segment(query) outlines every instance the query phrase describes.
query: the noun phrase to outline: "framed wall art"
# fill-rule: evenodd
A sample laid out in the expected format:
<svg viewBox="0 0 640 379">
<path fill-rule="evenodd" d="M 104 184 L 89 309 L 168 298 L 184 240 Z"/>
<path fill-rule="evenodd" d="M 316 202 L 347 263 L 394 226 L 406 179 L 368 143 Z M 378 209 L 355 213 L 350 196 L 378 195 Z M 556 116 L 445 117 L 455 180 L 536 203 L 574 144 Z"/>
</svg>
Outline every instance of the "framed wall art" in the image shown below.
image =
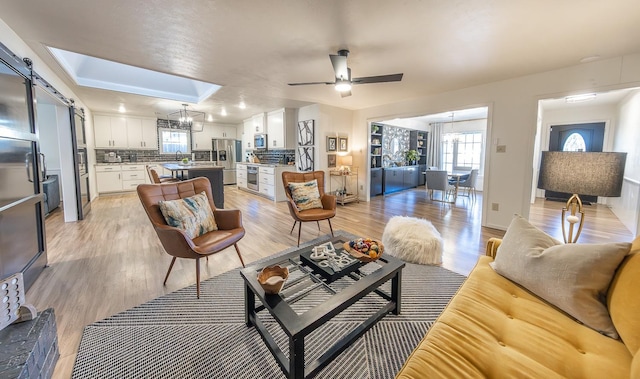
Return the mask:
<svg viewBox="0 0 640 379">
<path fill-rule="evenodd" d="M 314 171 L 314 147 L 298 147 L 298 154 L 299 158 L 297 161 L 297 167 L 298 171 L 303 172 Z"/>
<path fill-rule="evenodd" d="M 344 152 L 348 151 L 348 138 L 346 137 L 338 137 L 338 151 L 342 151 Z"/>
<path fill-rule="evenodd" d="M 337 155 L 335 154 L 329 154 L 327 155 L 328 159 L 328 168 L 335 168 L 337 163 Z"/>
<path fill-rule="evenodd" d="M 314 120 L 307 120 L 303 121 L 298 121 L 298 146 L 310 146 L 314 145 Z"/>
<path fill-rule="evenodd" d="M 333 152 L 337 151 L 337 137 L 327 137 L 327 152 Z"/>
</svg>

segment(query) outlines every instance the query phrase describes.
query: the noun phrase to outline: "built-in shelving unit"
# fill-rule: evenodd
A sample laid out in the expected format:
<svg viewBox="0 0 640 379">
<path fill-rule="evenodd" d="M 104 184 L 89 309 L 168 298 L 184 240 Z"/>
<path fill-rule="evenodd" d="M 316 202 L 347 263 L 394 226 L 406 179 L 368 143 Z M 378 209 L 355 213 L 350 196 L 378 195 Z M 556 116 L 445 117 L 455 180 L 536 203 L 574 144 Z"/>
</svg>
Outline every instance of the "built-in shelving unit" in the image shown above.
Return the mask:
<svg viewBox="0 0 640 379">
<path fill-rule="evenodd" d="M 383 126 L 378 124 L 372 124 L 371 127 L 370 141 L 371 143 L 371 161 L 370 168 L 378 168 L 382 167 L 382 140 Z"/>
</svg>

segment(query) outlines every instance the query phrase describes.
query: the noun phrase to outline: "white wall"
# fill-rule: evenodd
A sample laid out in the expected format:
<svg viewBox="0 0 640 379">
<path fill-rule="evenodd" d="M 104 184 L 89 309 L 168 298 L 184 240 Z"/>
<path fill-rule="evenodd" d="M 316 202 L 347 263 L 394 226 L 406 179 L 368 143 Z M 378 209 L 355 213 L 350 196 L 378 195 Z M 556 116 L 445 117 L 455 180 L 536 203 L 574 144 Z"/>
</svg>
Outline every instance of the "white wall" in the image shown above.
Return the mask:
<svg viewBox="0 0 640 379">
<path fill-rule="evenodd" d="M 627 157 L 622 192 L 621 198 L 610 198 L 609 201 L 612 210 L 623 223 L 628 228 L 638 236 L 640 233 L 640 150 L 638 146 L 640 139 L 640 91 L 633 91 L 619 104 L 617 117 L 618 119 L 616 131 L 613 141 L 613 151 L 622 152 L 627 152 Z"/>
<path fill-rule="evenodd" d="M 367 150 L 367 140 L 362 141 L 354 140 L 351 131 L 353 120 L 353 112 L 349 110 L 344 109 L 321 104 L 315 104 L 309 106 L 303 107 L 298 110 L 298 120 L 300 121 L 312 119 L 315 120 L 314 165 L 315 170 L 323 170 L 328 172 L 327 143 L 327 137 L 331 136 L 336 137 L 347 137 L 349 151 L 341 155 L 353 155 L 354 162 L 358 162 L 356 155 L 359 157 Z M 367 167 L 369 166 L 355 165 L 353 166 Z M 361 174 L 364 169 L 360 168 Z"/>
<path fill-rule="evenodd" d="M 640 83 L 640 54 L 626 56 L 592 62 L 566 68 L 483 85 L 356 111 L 354 115 L 353 133 L 355 139 L 365 141 L 369 130 L 368 125 L 370 121 L 438 113 L 451 109 L 471 108 L 485 105 L 489 107 L 487 140 L 492 142 L 486 158 L 482 225 L 505 230 L 515 212 L 528 218 L 532 183 L 533 161 L 537 120 L 537 103 L 539 99 L 558 97 L 577 92 L 595 92 L 599 90 L 635 87 Z M 507 147 L 506 153 L 496 153 L 492 143 L 496 140 Z M 490 211 L 492 202 L 498 204 L 499 211 Z M 359 161 L 360 166 L 365 167 L 365 158 Z"/>
</svg>

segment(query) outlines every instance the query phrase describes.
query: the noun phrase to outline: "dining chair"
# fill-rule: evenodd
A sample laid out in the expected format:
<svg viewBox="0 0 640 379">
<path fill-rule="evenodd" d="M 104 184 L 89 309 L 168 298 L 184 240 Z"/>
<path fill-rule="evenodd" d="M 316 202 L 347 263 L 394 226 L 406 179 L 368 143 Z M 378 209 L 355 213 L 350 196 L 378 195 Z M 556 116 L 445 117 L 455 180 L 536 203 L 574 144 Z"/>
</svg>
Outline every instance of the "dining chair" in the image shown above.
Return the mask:
<svg viewBox="0 0 640 379">
<path fill-rule="evenodd" d="M 171 176 L 160 176 L 155 169 L 150 166 L 151 165 L 146 165 L 146 169 L 152 184 L 153 183 L 158 184 L 162 183 L 171 182 L 176 182 L 180 180 Z"/>
<path fill-rule="evenodd" d="M 461 179 L 458 184 L 458 189 L 463 188 L 463 194 L 466 190 L 467 195 L 460 195 L 465 196 L 472 197 L 474 200 L 476 197 L 476 184 L 479 171 L 478 169 L 472 169 L 470 173 L 466 179 Z"/>
<path fill-rule="evenodd" d="M 294 220 L 290 233 L 291 235 L 297 223 L 299 227 L 297 243 L 299 247 L 302 222 L 311 222 L 315 221 L 318 225 L 318 229 L 320 230 L 319 220 L 327 220 L 329 225 L 332 237 L 334 235 L 330 219 L 336 215 L 337 200 L 336 196 L 324 193 L 324 185 L 325 171 L 301 172 L 282 172 L 282 173 L 282 179 L 287 200 L 288 207 L 290 214 Z M 315 179 L 317 182 L 317 194 L 321 203 L 317 208 L 306 209 L 302 209 L 297 205 L 289 185 L 291 183 L 307 183 Z"/>
<path fill-rule="evenodd" d="M 165 251 L 173 257 L 163 282 L 165 286 L 177 257 L 195 259 L 196 263 L 196 293 L 198 299 L 200 296 L 200 259 L 219 252 L 233 245 L 243 267 L 245 266 L 237 242 L 245 236 L 245 230 L 242 223 L 242 216 L 240 210 L 234 209 L 217 209 L 214 204 L 210 181 L 204 177 L 199 177 L 189 180 L 158 184 L 142 184 L 137 186 L 137 192 L 144 209 L 156 232 Z M 192 239 L 187 234 L 184 229 L 177 228 L 169 225 L 160 209 L 159 201 L 176 200 L 190 197 L 205 192 L 210 207 L 217 225 L 217 230 L 207 232 Z"/>
<path fill-rule="evenodd" d="M 457 187 L 449 183 L 448 178 L 448 172 L 444 170 L 428 170 L 425 172 L 426 180 L 426 187 L 429 192 L 430 200 L 451 203 L 455 203 L 457 196 Z M 441 191 L 442 194 L 440 199 L 437 199 L 434 195 L 434 191 Z M 451 198 L 454 200 L 447 200 Z"/>
</svg>

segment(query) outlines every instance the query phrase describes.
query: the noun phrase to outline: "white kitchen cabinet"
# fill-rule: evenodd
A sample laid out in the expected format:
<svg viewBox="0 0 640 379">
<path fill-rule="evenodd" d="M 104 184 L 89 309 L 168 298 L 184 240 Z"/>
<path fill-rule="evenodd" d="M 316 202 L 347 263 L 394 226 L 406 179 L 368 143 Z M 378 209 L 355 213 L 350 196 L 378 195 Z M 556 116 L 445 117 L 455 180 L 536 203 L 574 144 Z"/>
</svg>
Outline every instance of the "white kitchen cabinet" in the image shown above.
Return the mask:
<svg viewBox="0 0 640 379">
<path fill-rule="evenodd" d="M 135 191 L 139 184 L 150 183 L 146 170 L 145 164 L 124 164 L 122 165 L 97 165 L 95 168 L 97 181 L 98 193 L 120 192 L 127 191 Z"/>
<path fill-rule="evenodd" d="M 208 151 L 212 149 L 212 126 L 205 125 L 202 132 L 192 132 L 192 150 L 198 150 L 202 151 L 203 150 Z"/>
<path fill-rule="evenodd" d="M 238 188 L 247 189 L 247 166 L 243 164 L 236 164 L 236 183 L 238 187 Z"/>
<path fill-rule="evenodd" d="M 295 149 L 296 145 L 296 115 L 294 109 L 287 109 L 283 108 L 267 113 L 267 131 L 268 145 L 269 149 Z"/>
<path fill-rule="evenodd" d="M 120 165 L 110 165 L 108 166 L 96 166 L 96 177 L 97 183 L 98 193 L 119 192 L 122 191 L 122 174 Z"/>
<path fill-rule="evenodd" d="M 266 132 L 265 123 L 265 113 L 261 113 L 251 117 L 252 123 L 254 128 L 253 133 L 264 133 Z"/>
<path fill-rule="evenodd" d="M 295 166 L 286 166 L 264 165 L 258 164 L 258 191 L 253 190 L 246 187 L 246 169 L 247 165 L 243 164 L 236 164 L 237 174 L 237 178 L 238 188 L 255 194 L 259 194 L 277 202 L 283 201 L 287 200 L 282 180 L 282 172 L 287 171 L 295 171 Z M 244 186 L 240 184 L 244 182 Z M 252 166 L 256 166 L 254 163 Z"/>
<path fill-rule="evenodd" d="M 125 149 L 128 148 L 127 137 L 127 129 L 125 117 L 116 117 L 100 115 L 94 115 L 94 135 L 96 148 L 110 149 L 119 148 Z"/>
<path fill-rule="evenodd" d="M 142 123 L 141 127 L 142 131 L 142 143 L 144 149 L 158 150 L 158 128 L 156 119 L 142 119 Z"/>
<path fill-rule="evenodd" d="M 128 145 L 129 149 L 145 150 L 143 149 L 153 150 L 158 150 L 157 128 L 157 124 L 156 120 L 135 118 L 126 118 L 127 135 Z"/>
<path fill-rule="evenodd" d="M 147 182 L 146 177 L 148 176 L 146 172 L 146 167 L 143 165 L 121 165 L 122 175 L 122 191 L 131 191 L 135 190 L 139 184 L 143 184 Z"/>
<path fill-rule="evenodd" d="M 254 139 L 255 129 L 253 125 L 252 119 L 248 119 L 243 121 L 243 127 L 242 146 L 245 151 L 249 150 L 253 150 Z"/>
<path fill-rule="evenodd" d="M 232 139 L 236 139 L 237 135 L 237 131 L 235 126 L 225 125 L 212 125 L 212 138 Z"/>
</svg>

